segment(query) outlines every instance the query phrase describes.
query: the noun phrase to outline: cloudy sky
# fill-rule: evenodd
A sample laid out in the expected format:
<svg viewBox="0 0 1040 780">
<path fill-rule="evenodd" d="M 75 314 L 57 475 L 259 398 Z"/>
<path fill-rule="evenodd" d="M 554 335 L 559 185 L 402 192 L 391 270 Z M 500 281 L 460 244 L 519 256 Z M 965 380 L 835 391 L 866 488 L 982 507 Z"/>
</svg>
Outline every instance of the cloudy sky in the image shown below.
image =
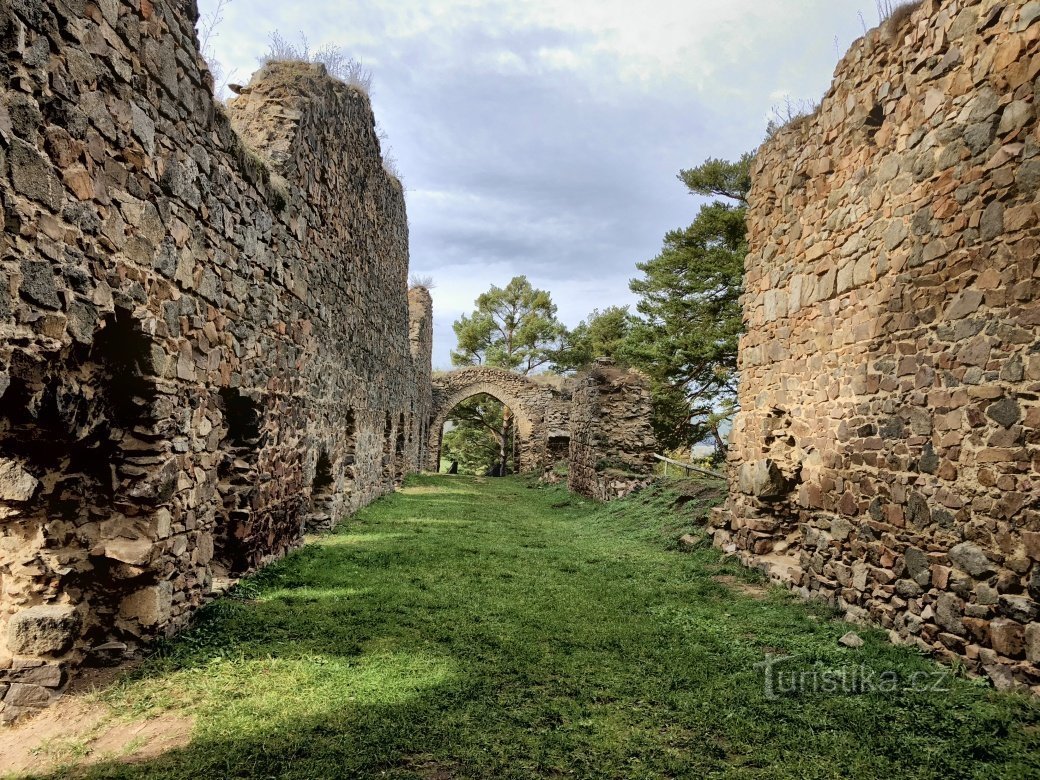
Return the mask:
<svg viewBox="0 0 1040 780">
<path fill-rule="evenodd" d="M 246 83 L 275 30 L 297 42 L 303 34 L 314 49 L 329 43 L 360 59 L 373 73 L 372 102 L 405 184 L 410 223 L 412 272 L 435 279 L 435 367 L 449 367 L 454 338 L 451 323 L 491 284 L 503 285 L 519 273 L 551 292 L 565 324 L 575 326 L 591 309 L 634 302 L 627 281 L 638 273 L 634 263 L 654 257 L 667 230 L 689 224 L 699 204 L 676 178 L 677 171 L 711 157 L 734 158 L 760 144 L 771 109 L 785 99 L 817 99 L 825 92 L 838 59 L 865 28 L 877 23 L 876 0 L 524 0 L 229 0 L 212 47 L 233 82 Z M 212 15 L 218 0 L 200 0 L 200 12 Z"/>
</svg>

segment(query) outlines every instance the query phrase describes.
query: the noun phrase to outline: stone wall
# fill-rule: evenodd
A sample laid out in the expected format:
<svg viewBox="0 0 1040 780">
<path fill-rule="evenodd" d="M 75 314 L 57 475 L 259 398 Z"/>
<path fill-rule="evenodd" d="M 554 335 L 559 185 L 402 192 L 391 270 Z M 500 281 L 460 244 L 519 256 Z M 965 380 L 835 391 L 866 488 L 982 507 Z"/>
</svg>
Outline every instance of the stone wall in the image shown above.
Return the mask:
<svg viewBox="0 0 1040 780">
<path fill-rule="evenodd" d="M 550 424 L 555 420 L 554 432 L 558 427 L 560 391 L 549 384 L 503 369 L 485 366 L 473 366 L 439 374 L 433 377 L 433 407 L 430 419 L 426 469 L 438 472 L 443 426 L 448 416 L 458 404 L 476 395 L 487 394 L 509 407 L 515 417 L 519 472 L 540 471 L 551 463 L 549 448 Z"/>
<path fill-rule="evenodd" d="M 145 642 L 176 630 L 227 575 L 247 571 L 297 545 L 307 523 L 319 527 L 386 492 L 419 464 L 430 413 L 430 300 L 426 291 L 407 291 L 408 237 L 402 189 L 384 170 L 368 98 L 314 66 L 292 63 L 266 65 L 228 108 L 215 104 L 194 31 L 197 11 L 192 0 L 0 1 L 0 43 L 5 51 L 0 108 L 0 194 L 5 220 L 0 267 L 0 697 L 0 720 L 49 703 L 76 665 L 115 662 Z"/>
<path fill-rule="evenodd" d="M 731 501 L 715 518 L 716 541 L 807 594 L 837 603 L 852 616 L 887 627 L 893 637 L 986 672 L 1001 685 L 1040 686 L 1040 269 L 1040 127 L 1037 120 L 1040 60 L 1040 2 L 926 1 L 856 42 L 837 68 L 833 85 L 816 113 L 789 125 L 760 150 L 753 170 L 744 305 L 747 332 L 740 349 L 741 407 L 731 440 Z"/>
<path fill-rule="evenodd" d="M 580 377 L 573 391 L 570 419 L 568 486 L 570 490 L 594 499 L 606 501 L 621 497 L 646 484 L 652 476 L 656 443 L 651 424 L 651 399 L 649 386 L 644 376 L 637 371 L 618 369 L 609 359 L 600 359 L 590 371 Z"/>
</svg>

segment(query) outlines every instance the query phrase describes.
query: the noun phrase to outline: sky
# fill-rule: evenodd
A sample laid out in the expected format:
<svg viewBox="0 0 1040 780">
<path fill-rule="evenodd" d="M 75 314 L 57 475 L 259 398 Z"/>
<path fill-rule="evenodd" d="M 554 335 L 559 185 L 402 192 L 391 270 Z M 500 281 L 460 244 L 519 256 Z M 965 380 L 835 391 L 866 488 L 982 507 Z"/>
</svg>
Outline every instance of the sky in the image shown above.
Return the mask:
<svg viewBox="0 0 1040 780">
<path fill-rule="evenodd" d="M 836 62 L 854 40 L 879 21 L 875 0 L 538 0 L 225 0 L 210 46 L 232 83 L 246 83 L 275 32 L 298 44 L 304 36 L 312 49 L 335 45 L 373 71 L 372 107 L 406 188 L 412 274 L 432 277 L 435 314 L 434 367 L 448 369 L 455 338 L 451 325 L 481 293 L 520 274 L 552 294 L 562 321 L 571 328 L 597 308 L 636 303 L 627 282 L 639 274 L 635 264 L 655 257 L 667 231 L 689 225 L 703 200 L 688 193 L 676 173 L 713 157 L 733 159 L 761 144 L 769 116 L 786 100 L 818 100 L 828 88 Z M 218 0 L 198 0 L 204 21 L 216 11 Z"/>
</svg>

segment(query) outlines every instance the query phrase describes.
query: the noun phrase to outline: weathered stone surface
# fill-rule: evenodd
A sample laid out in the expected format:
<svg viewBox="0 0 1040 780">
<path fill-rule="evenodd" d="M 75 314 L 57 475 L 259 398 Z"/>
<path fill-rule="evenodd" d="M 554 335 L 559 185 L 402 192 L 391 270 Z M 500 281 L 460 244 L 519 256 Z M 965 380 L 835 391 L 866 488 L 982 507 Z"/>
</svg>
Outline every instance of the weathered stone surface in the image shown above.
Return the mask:
<svg viewBox="0 0 1040 780">
<path fill-rule="evenodd" d="M 15 502 L 25 502 L 30 500 L 34 494 L 39 484 L 35 478 L 27 472 L 14 460 L 0 458 L 0 501 Z"/>
<path fill-rule="evenodd" d="M 1025 639 L 1025 651 L 1027 659 L 1033 663 L 1040 663 L 1040 623 L 1031 623 L 1026 628 L 1024 633 Z"/>
<path fill-rule="evenodd" d="M 949 556 L 954 566 L 977 578 L 993 573 L 995 567 L 981 548 L 970 542 L 963 542 L 950 549 Z"/>
<path fill-rule="evenodd" d="M 746 330 L 741 340 L 739 407 L 730 441 L 730 501 L 712 520 L 715 542 L 754 565 L 781 540 L 800 561 L 800 574 L 790 579 L 802 594 L 835 602 L 947 657 L 959 653 L 970 668 L 997 676 L 1001 685 L 1036 684 L 1040 671 L 1020 650 L 1040 594 L 1040 510 L 1033 499 L 1040 453 L 1040 362 L 1035 349 L 1040 340 L 1040 223 L 1035 209 L 1040 182 L 1036 80 L 1040 51 L 1040 3 L 986 5 L 984 22 L 970 2 L 953 14 L 945 3 L 927 0 L 915 7 L 895 41 L 876 29 L 856 43 L 837 67 L 831 88 L 814 113 L 782 129 L 760 148 L 753 166 L 748 216 L 749 242 L 742 300 Z M 749 491 L 751 470 L 766 457 L 776 463 L 791 489 L 768 502 Z M 833 517 L 845 518 L 855 526 L 848 535 L 829 533 Z"/>
<path fill-rule="evenodd" d="M 253 569 L 300 544 L 306 523 L 320 515 L 329 523 L 383 495 L 420 466 L 430 438 L 432 303 L 428 290 L 408 287 L 408 232 L 403 190 L 384 167 L 369 98 L 316 65 L 271 62 L 253 77 L 248 90 L 225 106 L 215 104 L 196 42 L 193 4 L 150 0 L 146 19 L 135 4 L 0 4 L 0 26 L 31 45 L 34 77 L 25 76 L 29 52 L 14 55 L 20 72 L 2 83 L 0 123 L 4 146 L 0 186 L 7 228 L 0 275 L 0 657 L 15 652 L 59 661 L 72 672 L 94 646 L 120 641 L 135 647 L 183 627 L 211 592 L 213 580 Z M 45 621 L 33 605 L 56 598 L 75 600 L 75 612 Z M 44 698 L 23 687 L 18 696 L 26 701 Z M 29 705 L 9 703 L 4 718 Z M 90 638 L 79 636 L 80 614 Z M 2 130 L 7 114 L 16 132 Z"/>
<path fill-rule="evenodd" d="M 993 649 L 1002 655 L 1014 658 L 1023 654 L 1025 647 L 1025 631 L 1023 626 L 1015 621 L 1008 619 L 999 618 L 990 622 L 990 636 Z"/>
<path fill-rule="evenodd" d="M 777 464 L 769 459 L 760 459 L 749 463 L 743 464 L 740 469 L 738 479 L 738 485 L 741 492 L 766 500 L 784 496 L 789 490 L 788 484 Z"/>
<path fill-rule="evenodd" d="M 653 472 L 656 443 L 651 424 L 651 400 L 648 379 L 638 371 L 619 369 L 610 360 L 599 359 L 589 372 L 580 378 L 573 390 L 569 426 L 569 442 L 568 487 L 574 492 L 600 500 L 609 500 L 623 496 L 647 484 Z"/>
<path fill-rule="evenodd" d="M 904 559 L 909 575 L 918 585 L 927 586 L 931 578 L 931 573 L 930 562 L 926 554 L 921 550 L 915 547 L 909 547 L 904 553 Z"/>
<path fill-rule="evenodd" d="M 5 672 L 0 672 L 0 680 L 5 680 L 9 682 L 37 685 L 49 688 L 58 688 L 62 686 L 65 678 L 61 666 L 57 664 L 44 664 L 39 666 L 15 669 Z"/>
<path fill-rule="evenodd" d="M 23 296 L 45 308 L 58 309 L 61 305 L 61 300 L 58 295 L 52 268 L 50 263 L 44 261 L 26 260 L 20 264 L 22 279 L 20 291 Z"/>
<path fill-rule="evenodd" d="M 62 187 L 60 182 L 48 160 L 34 147 L 22 140 L 16 138 L 11 140 L 9 155 L 10 173 L 10 183 L 14 191 L 53 210 L 57 210 L 61 202 Z"/>
<path fill-rule="evenodd" d="M 53 696 L 48 688 L 37 685 L 21 683 L 12 683 L 4 697 L 4 704 L 11 707 L 17 707 L 37 709 L 46 707 L 51 703 Z"/>
<path fill-rule="evenodd" d="M 999 599 L 999 603 L 1003 613 L 1014 620 L 1024 623 L 1040 619 L 1040 604 L 1027 597 L 1021 596 L 1002 595 Z"/>
<path fill-rule="evenodd" d="M 152 626 L 163 625 L 169 620 L 171 613 L 173 592 L 171 583 L 163 582 L 158 585 L 135 591 L 124 600 L 120 608 L 121 617 L 137 620 L 142 626 Z"/>
<path fill-rule="evenodd" d="M 81 616 L 72 605 L 46 605 L 28 608 L 16 613 L 10 620 L 7 627 L 7 648 L 14 653 L 24 655 L 58 655 L 64 653 L 78 637 L 81 624 Z"/>
<path fill-rule="evenodd" d="M 838 639 L 839 644 L 853 649 L 861 647 L 864 645 L 864 640 L 859 635 L 854 632 L 850 631 Z"/>
</svg>

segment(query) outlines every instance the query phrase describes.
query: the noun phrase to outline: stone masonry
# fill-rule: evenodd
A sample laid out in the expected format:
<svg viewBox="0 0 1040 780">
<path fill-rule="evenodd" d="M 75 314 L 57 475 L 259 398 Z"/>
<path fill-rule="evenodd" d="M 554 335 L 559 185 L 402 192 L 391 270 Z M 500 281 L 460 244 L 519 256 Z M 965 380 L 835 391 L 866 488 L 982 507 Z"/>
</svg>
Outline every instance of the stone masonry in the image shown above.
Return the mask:
<svg viewBox="0 0 1040 780">
<path fill-rule="evenodd" d="M 5 223 L 0 262 L 0 715 L 2 721 L 51 702 L 78 665 L 116 662 L 143 643 L 181 628 L 222 578 L 255 568 L 298 544 L 306 526 L 321 527 L 389 490 L 419 465 L 430 429 L 431 302 L 425 289 L 407 290 L 408 238 L 402 186 L 384 170 L 367 95 L 327 76 L 322 67 L 296 63 L 267 64 L 226 108 L 213 101 L 211 79 L 198 53 L 193 0 L 0 0 L 0 42 L 5 50 L 0 108 L 0 195 Z"/>
<path fill-rule="evenodd" d="M 579 377 L 574 389 L 570 422 L 568 485 L 570 490 L 594 499 L 606 501 L 622 497 L 646 484 L 652 477 L 656 444 L 651 423 L 651 399 L 649 385 L 644 376 L 637 371 L 619 369 L 610 360 L 600 358 L 587 373 Z"/>
<path fill-rule="evenodd" d="M 568 463 L 568 488 L 588 497 L 603 500 L 615 499 L 646 483 L 653 471 L 655 442 L 650 421 L 651 408 L 649 390 L 645 379 L 636 372 L 617 369 L 610 360 L 602 359 L 589 371 L 572 378 L 548 375 L 527 377 L 495 367 L 473 366 L 433 376 L 433 405 L 426 468 L 435 472 L 439 467 L 442 428 L 449 414 L 460 402 L 479 394 L 488 394 L 508 406 L 516 418 L 520 472 L 539 473 L 548 480 L 558 480 L 554 467 L 559 462 Z"/>
<path fill-rule="evenodd" d="M 731 441 L 731 500 L 713 519 L 716 543 L 767 570 L 807 596 L 825 598 L 858 619 L 884 626 L 893 638 L 988 674 L 999 685 L 1040 687 L 1040 203 L 1040 122 L 1040 1 L 927 0 L 858 40 L 845 56 L 818 111 L 785 127 L 759 151 L 753 172 L 744 303 L 746 330 L 740 355 L 740 408 Z"/>
<path fill-rule="evenodd" d="M 433 435 L 428 438 L 427 470 L 438 471 L 443 427 L 449 414 L 460 403 L 476 395 L 487 394 L 504 404 L 514 413 L 518 445 L 518 472 L 540 471 L 552 462 L 549 449 L 551 436 L 566 436 L 565 423 L 558 419 L 554 428 L 552 420 L 561 416 L 553 410 L 565 402 L 565 396 L 548 384 L 538 381 L 538 378 L 525 376 L 503 369 L 485 366 L 474 366 L 437 374 L 433 380 L 433 409 L 430 426 Z"/>
</svg>

